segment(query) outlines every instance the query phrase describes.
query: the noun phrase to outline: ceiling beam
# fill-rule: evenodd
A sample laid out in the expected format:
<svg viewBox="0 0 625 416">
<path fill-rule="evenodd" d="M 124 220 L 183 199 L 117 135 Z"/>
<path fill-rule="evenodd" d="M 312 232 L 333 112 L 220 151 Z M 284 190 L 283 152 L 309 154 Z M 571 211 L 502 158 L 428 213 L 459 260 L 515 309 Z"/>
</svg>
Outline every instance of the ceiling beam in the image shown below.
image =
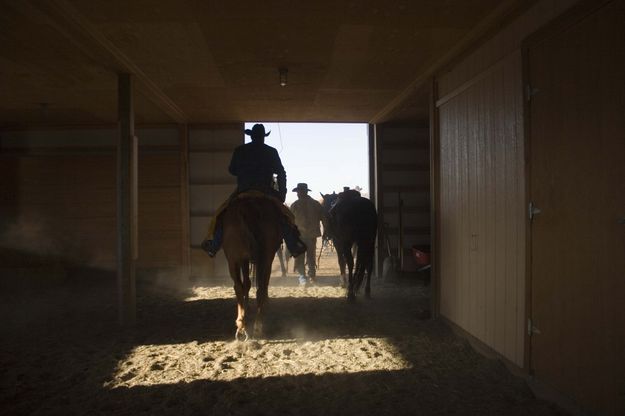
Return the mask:
<svg viewBox="0 0 625 416">
<path fill-rule="evenodd" d="M 139 67 L 119 49 L 97 28 L 84 16 L 69 3 L 65 0 L 48 0 L 46 1 L 31 1 L 31 5 L 38 9 L 45 14 L 51 24 L 70 41 L 97 62 L 117 73 L 128 73 L 132 74 L 139 91 L 157 106 L 174 121 L 181 124 L 187 123 L 189 118 Z"/>
<path fill-rule="evenodd" d="M 369 124 L 377 124 L 382 122 L 405 101 L 420 89 L 424 87 L 429 81 L 439 70 L 448 65 L 460 56 L 478 45 L 495 32 L 502 24 L 517 16 L 536 2 L 536 0 L 529 1 L 525 0 L 505 0 L 500 3 L 489 15 L 482 20 L 464 37 L 452 48 L 445 54 L 431 63 L 426 70 L 422 72 L 411 82 L 392 100 L 370 119 Z"/>
</svg>

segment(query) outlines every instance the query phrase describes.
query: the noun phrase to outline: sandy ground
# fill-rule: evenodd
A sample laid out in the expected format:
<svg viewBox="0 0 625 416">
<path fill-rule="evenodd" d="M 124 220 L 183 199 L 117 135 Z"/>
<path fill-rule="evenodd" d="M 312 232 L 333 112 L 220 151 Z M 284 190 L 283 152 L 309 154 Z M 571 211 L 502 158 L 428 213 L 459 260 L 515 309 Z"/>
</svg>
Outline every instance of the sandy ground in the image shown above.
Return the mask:
<svg viewBox="0 0 625 416">
<path fill-rule="evenodd" d="M 563 415 L 551 404 L 535 399 L 523 381 L 509 373 L 502 363 L 482 357 L 440 322 L 428 319 L 429 288 L 413 277 L 390 281 L 374 280 L 371 301 L 360 297 L 354 304 L 347 303 L 329 257 L 324 271 L 323 259 L 317 286 L 299 288 L 295 274 L 272 278 L 265 337 L 242 343 L 233 341 L 236 312 L 233 290 L 229 285 L 196 283 L 188 287 L 141 283 L 138 287 L 138 321 L 135 328 L 121 329 L 117 326 L 115 285 L 109 277 L 71 283 L 59 288 L 25 294 L 3 294 L 0 351 L 0 414 L 5 415 L 270 415 L 274 414 L 385 415 Z"/>
</svg>

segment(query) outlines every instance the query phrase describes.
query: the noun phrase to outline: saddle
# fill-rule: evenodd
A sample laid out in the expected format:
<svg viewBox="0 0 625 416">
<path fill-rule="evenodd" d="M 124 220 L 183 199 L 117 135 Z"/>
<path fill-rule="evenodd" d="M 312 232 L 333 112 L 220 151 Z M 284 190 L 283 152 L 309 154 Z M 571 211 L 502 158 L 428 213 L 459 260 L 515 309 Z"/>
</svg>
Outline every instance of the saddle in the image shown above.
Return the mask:
<svg viewBox="0 0 625 416">
<path fill-rule="evenodd" d="M 248 190 L 240 193 L 236 193 L 231 196 L 222 207 L 224 207 L 220 212 L 219 208 L 215 216 L 218 217 L 222 211 L 226 209 L 229 204 L 233 201 L 237 199 L 252 198 L 263 198 L 272 202 L 279 208 L 283 215 L 287 217 L 290 223 L 294 223 L 294 216 L 287 206 L 282 203 L 278 198 L 257 190 Z"/>
<path fill-rule="evenodd" d="M 210 240 L 214 234 L 220 216 L 234 200 L 246 198 L 263 198 L 272 202 L 278 207 L 288 225 L 294 226 L 295 219 L 293 214 L 278 198 L 258 190 L 247 190 L 242 192 L 235 192 L 223 203 L 218 207 L 209 225 L 207 237 Z"/>
</svg>

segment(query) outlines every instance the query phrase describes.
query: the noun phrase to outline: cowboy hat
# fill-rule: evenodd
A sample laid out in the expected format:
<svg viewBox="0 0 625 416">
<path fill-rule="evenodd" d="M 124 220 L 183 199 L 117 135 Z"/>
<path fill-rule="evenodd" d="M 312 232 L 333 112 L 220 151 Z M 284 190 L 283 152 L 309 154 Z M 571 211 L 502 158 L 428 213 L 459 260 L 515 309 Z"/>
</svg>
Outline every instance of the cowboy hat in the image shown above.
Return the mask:
<svg viewBox="0 0 625 416">
<path fill-rule="evenodd" d="M 308 187 L 306 183 L 298 183 L 296 189 L 295 187 L 292 191 L 294 192 L 301 191 L 309 192 L 311 191 Z"/>
<path fill-rule="evenodd" d="M 245 134 L 250 136 L 253 138 L 261 138 L 269 136 L 271 132 L 265 133 L 265 128 L 263 124 L 255 124 L 252 128 L 251 130 L 246 128 L 245 133 Z"/>
</svg>

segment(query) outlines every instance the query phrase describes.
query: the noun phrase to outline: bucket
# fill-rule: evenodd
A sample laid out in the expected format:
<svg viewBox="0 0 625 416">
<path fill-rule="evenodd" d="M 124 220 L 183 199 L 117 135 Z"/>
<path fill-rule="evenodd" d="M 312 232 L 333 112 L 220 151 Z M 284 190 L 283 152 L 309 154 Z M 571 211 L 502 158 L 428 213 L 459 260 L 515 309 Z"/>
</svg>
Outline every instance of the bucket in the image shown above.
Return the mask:
<svg viewBox="0 0 625 416">
<path fill-rule="evenodd" d="M 428 251 L 424 251 L 424 249 L 413 245 L 411 248 L 414 257 L 416 262 L 417 266 L 420 267 L 428 266 L 430 263 L 430 255 Z"/>
</svg>

